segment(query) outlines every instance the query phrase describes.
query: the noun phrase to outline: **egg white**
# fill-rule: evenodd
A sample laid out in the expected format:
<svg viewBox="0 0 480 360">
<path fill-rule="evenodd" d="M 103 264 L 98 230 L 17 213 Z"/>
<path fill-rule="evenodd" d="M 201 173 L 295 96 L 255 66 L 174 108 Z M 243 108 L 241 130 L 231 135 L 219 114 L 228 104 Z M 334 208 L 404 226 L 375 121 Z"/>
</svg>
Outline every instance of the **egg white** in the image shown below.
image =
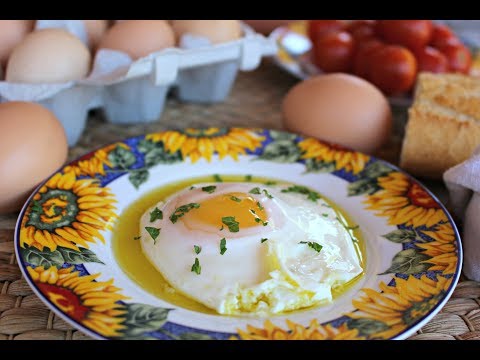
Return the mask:
<svg viewBox="0 0 480 360">
<path fill-rule="evenodd" d="M 142 250 L 150 261 L 177 291 L 223 314 L 273 314 L 307 307 L 332 300 L 332 287 L 348 282 L 362 272 L 359 259 L 349 233 L 336 217 L 336 212 L 323 200 L 311 201 L 303 194 L 282 192 L 287 186 L 269 186 L 253 183 L 216 183 L 212 184 L 199 184 L 182 190 L 147 210 L 141 219 L 140 226 Z M 200 203 L 210 197 L 233 192 L 247 193 L 262 204 L 268 217 L 268 224 L 244 228 L 235 233 L 226 228 L 222 230 L 209 224 L 196 223 L 180 218 L 175 224 L 168 218 L 179 206 L 191 203 Z M 163 211 L 163 218 L 150 223 L 150 214 L 155 207 Z M 160 234 L 154 241 L 145 227 L 161 228 Z M 201 187 L 215 184 L 216 190 L 212 194 L 202 191 Z M 220 241 L 222 237 L 226 239 L 227 252 L 220 254 Z M 197 257 L 201 268 L 200 275 L 191 270 Z M 320 252 L 315 251 L 307 242 L 314 242 L 323 246 Z M 254 186 L 268 191 L 257 194 L 248 193 Z M 201 253 L 195 254 L 194 245 L 201 246 Z"/>
</svg>

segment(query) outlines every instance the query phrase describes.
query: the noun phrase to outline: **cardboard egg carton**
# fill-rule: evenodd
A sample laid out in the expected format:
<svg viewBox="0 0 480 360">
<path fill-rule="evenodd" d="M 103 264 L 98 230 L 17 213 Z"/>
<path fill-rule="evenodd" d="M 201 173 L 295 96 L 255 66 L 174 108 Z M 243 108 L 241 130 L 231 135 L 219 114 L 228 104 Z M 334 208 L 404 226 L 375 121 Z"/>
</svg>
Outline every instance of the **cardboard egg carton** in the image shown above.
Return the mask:
<svg viewBox="0 0 480 360">
<path fill-rule="evenodd" d="M 249 26 L 243 25 L 244 36 L 240 39 L 226 43 L 211 45 L 208 39 L 186 35 L 182 39 L 179 47 L 165 49 L 134 61 L 126 53 L 103 49 L 97 52 L 91 72 L 87 78 L 82 80 L 51 84 L 23 84 L 0 81 L 0 102 L 13 101 L 32 101 L 37 102 L 53 111 L 66 129 L 69 146 L 75 145 L 84 131 L 89 110 L 103 108 L 108 122 L 119 124 L 133 124 L 157 121 L 163 112 L 167 95 L 173 87 L 178 100 L 189 102 L 212 103 L 223 101 L 228 96 L 239 70 L 244 71 L 253 70 L 259 66 L 262 57 L 274 55 L 277 50 L 275 41 L 256 33 Z M 38 20 L 36 28 L 55 27 L 65 28 L 83 41 L 87 41 L 85 29 L 81 20 Z"/>
</svg>

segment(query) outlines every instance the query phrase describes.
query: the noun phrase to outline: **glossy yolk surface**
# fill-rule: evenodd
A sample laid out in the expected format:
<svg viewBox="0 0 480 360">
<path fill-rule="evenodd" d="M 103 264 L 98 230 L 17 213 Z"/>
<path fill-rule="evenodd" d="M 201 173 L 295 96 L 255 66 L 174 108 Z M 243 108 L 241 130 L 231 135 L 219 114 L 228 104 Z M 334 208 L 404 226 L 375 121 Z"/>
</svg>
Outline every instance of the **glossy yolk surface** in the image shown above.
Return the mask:
<svg viewBox="0 0 480 360">
<path fill-rule="evenodd" d="M 268 221 L 266 212 L 261 204 L 254 198 L 248 194 L 240 192 L 232 192 L 212 197 L 200 203 L 200 207 L 192 211 L 188 212 L 185 216 L 185 221 L 193 221 L 211 225 L 217 228 L 226 227 L 222 220 L 223 217 L 234 217 L 239 224 L 239 229 L 257 226 L 263 226 Z"/>
</svg>

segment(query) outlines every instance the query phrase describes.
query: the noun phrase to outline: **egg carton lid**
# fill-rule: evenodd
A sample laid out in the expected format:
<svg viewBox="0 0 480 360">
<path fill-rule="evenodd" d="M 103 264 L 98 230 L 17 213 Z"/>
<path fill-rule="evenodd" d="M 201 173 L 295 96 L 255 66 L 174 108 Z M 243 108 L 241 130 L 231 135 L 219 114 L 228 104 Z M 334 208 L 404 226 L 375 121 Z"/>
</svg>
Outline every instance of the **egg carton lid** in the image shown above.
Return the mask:
<svg viewBox="0 0 480 360">
<path fill-rule="evenodd" d="M 157 86 L 166 86 L 174 84 L 177 79 L 180 70 L 188 69 L 230 61 L 238 61 L 240 70 L 247 71 L 255 69 L 264 56 L 273 56 L 277 51 L 276 42 L 256 32 L 246 24 L 242 23 L 244 34 L 242 38 L 229 42 L 211 45 L 208 39 L 192 36 L 187 42 L 191 48 L 170 48 L 159 51 L 134 61 L 126 53 L 107 49 L 100 50 L 95 57 L 92 71 L 86 79 L 62 83 L 40 84 L 9 83 L 5 81 L 0 81 L 0 97 L 4 100 L 41 101 L 47 99 L 64 90 L 78 85 L 91 86 L 102 86 L 115 84 L 142 77 L 149 77 L 152 83 Z M 85 43 L 87 43 L 85 26 L 81 20 L 37 20 L 36 29 L 47 28 L 63 28 L 76 36 Z"/>
</svg>

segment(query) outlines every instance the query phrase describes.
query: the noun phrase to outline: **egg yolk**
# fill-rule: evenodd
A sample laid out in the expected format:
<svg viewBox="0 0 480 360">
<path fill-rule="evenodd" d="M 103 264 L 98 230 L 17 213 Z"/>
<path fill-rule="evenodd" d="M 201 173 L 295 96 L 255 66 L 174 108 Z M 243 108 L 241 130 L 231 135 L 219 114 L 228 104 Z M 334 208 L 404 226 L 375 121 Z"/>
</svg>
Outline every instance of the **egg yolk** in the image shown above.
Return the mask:
<svg viewBox="0 0 480 360">
<path fill-rule="evenodd" d="M 210 198 L 200 203 L 199 208 L 189 212 L 185 215 L 185 220 L 199 222 L 221 228 L 226 226 L 222 221 L 222 217 L 234 217 L 239 224 L 239 229 L 257 226 L 262 226 L 267 224 L 267 216 L 264 207 L 254 198 L 246 193 L 238 192 L 232 192 Z"/>
</svg>

